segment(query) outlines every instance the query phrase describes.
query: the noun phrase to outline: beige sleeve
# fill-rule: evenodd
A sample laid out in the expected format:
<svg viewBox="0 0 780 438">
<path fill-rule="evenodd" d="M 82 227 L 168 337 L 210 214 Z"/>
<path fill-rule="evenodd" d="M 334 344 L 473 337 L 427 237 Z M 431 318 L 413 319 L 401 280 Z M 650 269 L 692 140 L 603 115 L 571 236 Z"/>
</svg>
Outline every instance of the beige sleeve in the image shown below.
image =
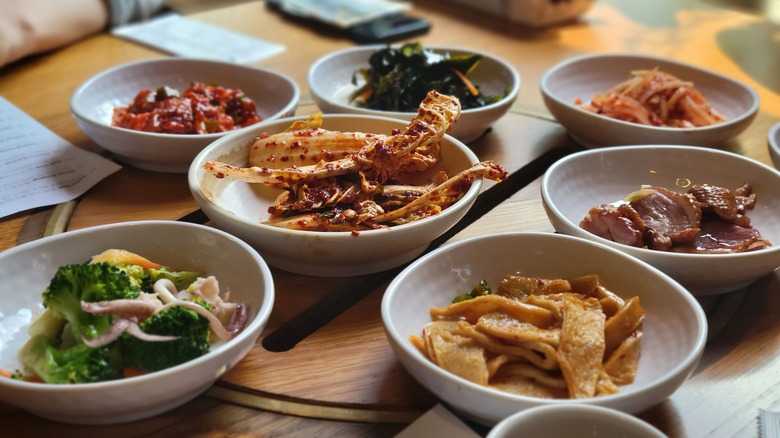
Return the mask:
<svg viewBox="0 0 780 438">
<path fill-rule="evenodd" d="M 47 51 L 80 39 L 104 29 L 108 22 L 108 10 L 104 0 L 0 0 L 0 35 L 0 67 L 29 55 Z"/>
</svg>

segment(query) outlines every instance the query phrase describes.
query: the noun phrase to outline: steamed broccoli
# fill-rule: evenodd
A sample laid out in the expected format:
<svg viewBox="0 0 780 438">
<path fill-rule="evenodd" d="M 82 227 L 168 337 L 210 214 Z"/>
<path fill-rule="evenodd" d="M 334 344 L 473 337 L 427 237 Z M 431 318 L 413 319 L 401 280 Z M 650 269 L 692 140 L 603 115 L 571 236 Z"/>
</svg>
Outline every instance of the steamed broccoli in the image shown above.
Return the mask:
<svg viewBox="0 0 780 438">
<path fill-rule="evenodd" d="M 141 266 L 129 264 L 121 266 L 108 262 L 127 274 L 133 284 L 141 290 L 151 290 L 150 272 Z"/>
<path fill-rule="evenodd" d="M 180 306 L 176 306 L 155 314 L 138 325 L 147 334 L 178 336 L 178 339 L 167 341 L 147 342 L 125 333 L 121 338 L 123 355 L 126 366 L 148 371 L 154 371 L 168 368 L 198 357 L 208 352 L 210 347 L 209 338 L 209 323 L 207 319 L 190 310 Z"/>
<path fill-rule="evenodd" d="M 149 269 L 150 283 L 153 285 L 158 279 L 167 279 L 173 282 L 177 289 L 178 290 L 184 290 L 199 278 L 204 275 L 203 273 L 194 271 L 172 271 L 166 267 L 162 267 L 159 269 Z"/>
<path fill-rule="evenodd" d="M 79 340 L 83 337 L 91 339 L 97 337 L 108 329 L 113 324 L 110 316 L 93 315 L 83 311 L 81 307 L 81 302 L 95 302 L 107 300 L 126 299 L 133 299 L 138 297 L 140 293 L 139 287 L 124 270 L 106 263 L 92 263 L 64 265 L 60 267 L 43 294 L 43 303 L 48 309 L 66 320 L 74 338 Z"/>
<path fill-rule="evenodd" d="M 61 384 L 74 383 L 89 383 L 115 379 L 121 377 L 121 368 L 116 344 L 111 344 L 98 348 L 92 348 L 84 344 L 79 343 L 65 350 L 58 349 L 55 338 L 43 335 L 35 335 L 23 347 L 20 352 L 20 359 L 25 366 L 47 383 Z"/>
</svg>

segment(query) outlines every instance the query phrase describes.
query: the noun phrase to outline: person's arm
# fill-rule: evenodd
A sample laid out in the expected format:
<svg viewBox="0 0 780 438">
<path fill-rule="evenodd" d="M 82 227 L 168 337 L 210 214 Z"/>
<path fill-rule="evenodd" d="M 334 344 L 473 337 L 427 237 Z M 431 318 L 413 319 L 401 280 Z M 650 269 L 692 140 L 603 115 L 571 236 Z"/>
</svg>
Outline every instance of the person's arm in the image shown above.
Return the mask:
<svg viewBox="0 0 780 438">
<path fill-rule="evenodd" d="M 104 0 L 0 0 L 0 62 L 0 66 L 16 61 L 26 56 L 51 50 L 105 29 L 109 21 L 109 12 Z"/>
</svg>

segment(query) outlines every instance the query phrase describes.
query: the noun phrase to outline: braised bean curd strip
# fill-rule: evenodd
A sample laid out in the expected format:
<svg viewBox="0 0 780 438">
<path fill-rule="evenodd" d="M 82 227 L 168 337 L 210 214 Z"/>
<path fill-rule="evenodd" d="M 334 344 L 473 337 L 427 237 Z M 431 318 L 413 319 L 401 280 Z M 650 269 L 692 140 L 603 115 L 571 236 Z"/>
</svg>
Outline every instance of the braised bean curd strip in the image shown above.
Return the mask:
<svg viewBox="0 0 780 438">
<path fill-rule="evenodd" d="M 461 110 L 458 99 L 432 90 L 420 104 L 417 116 L 401 131 L 387 134 L 329 131 L 321 128 L 322 117 L 318 114 L 304 121 L 298 121 L 285 131 L 277 134 L 263 134 L 254 141 L 249 156 L 250 167 L 243 168 L 209 160 L 203 167 L 216 177 L 269 185 L 283 190 L 269 209 L 270 216 L 266 224 L 279 227 L 318 231 L 355 231 L 389 227 L 422 219 L 437 214 L 461 198 L 479 175 L 499 182 L 507 177 L 507 171 L 492 162 L 481 162 L 453 176 L 440 171 L 429 184 L 417 185 L 409 183 L 414 175 L 432 169 L 441 159 L 440 140 L 457 120 Z"/>
<path fill-rule="evenodd" d="M 620 392 L 618 385 L 633 383 L 638 367 L 644 312 L 637 296 L 625 301 L 601 285 L 598 275 L 591 275 L 569 279 L 544 279 L 517 275 L 505 275 L 495 292 L 483 281 L 469 294 L 457 296 L 449 306 L 430 308 L 432 321 L 423 327 L 421 336 L 410 336 L 410 341 L 435 364 L 452 373 L 478 384 L 521 395 L 546 398 L 588 398 Z"/>
<path fill-rule="evenodd" d="M 685 128 L 707 126 L 723 122 L 727 119 L 713 109 L 700 91 L 690 82 L 681 80 L 673 75 L 655 68 L 651 70 L 637 70 L 631 72 L 631 78 L 619 84 L 602 94 L 594 95 L 589 104 L 580 106 L 582 108 L 609 117 L 634 123 L 655 126 Z"/>
</svg>

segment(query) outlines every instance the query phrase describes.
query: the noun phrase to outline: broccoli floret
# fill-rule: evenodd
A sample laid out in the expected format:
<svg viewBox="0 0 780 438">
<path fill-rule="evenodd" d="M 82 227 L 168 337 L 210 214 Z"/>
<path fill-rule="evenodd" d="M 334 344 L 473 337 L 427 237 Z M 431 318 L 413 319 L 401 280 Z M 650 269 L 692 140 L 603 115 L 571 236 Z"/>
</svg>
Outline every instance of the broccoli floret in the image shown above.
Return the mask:
<svg viewBox="0 0 780 438">
<path fill-rule="evenodd" d="M 167 279 L 173 282 L 177 289 L 178 290 L 186 290 L 192 283 L 196 281 L 198 277 L 202 277 L 205 275 L 201 272 L 189 271 L 171 271 L 166 266 L 159 269 L 149 269 L 150 282 L 153 284 L 160 279 Z"/>
<path fill-rule="evenodd" d="M 97 337 L 108 329 L 113 324 L 110 316 L 93 315 L 83 311 L 81 307 L 81 301 L 92 302 L 121 299 L 133 299 L 139 297 L 140 291 L 138 286 L 124 270 L 106 263 L 84 264 L 65 265 L 60 267 L 43 294 L 43 303 L 48 309 L 66 320 L 74 338 L 79 340 L 83 337 L 91 339 Z"/>
<path fill-rule="evenodd" d="M 137 287 L 141 290 L 151 290 L 151 286 L 150 277 L 149 271 L 141 266 L 137 265 L 127 265 L 121 266 L 113 265 L 116 266 L 121 270 L 124 271 L 135 285 Z"/>
<path fill-rule="evenodd" d="M 148 334 L 174 336 L 178 336 L 178 339 L 167 341 L 144 341 L 128 334 L 122 335 L 122 348 L 126 366 L 148 371 L 155 371 L 168 368 L 198 357 L 208 352 L 210 347 L 209 338 L 209 324 L 207 319 L 190 310 L 180 306 L 174 306 L 167 310 L 154 314 L 139 325 L 142 331 Z"/>
<path fill-rule="evenodd" d="M 116 379 L 122 376 L 118 353 L 114 344 L 96 348 L 92 348 L 84 344 L 77 344 L 66 350 L 58 350 L 56 338 L 40 335 L 31 338 L 22 348 L 19 355 L 21 362 L 31 371 L 41 378 L 44 382 L 58 384 L 87 383 Z"/>
</svg>

